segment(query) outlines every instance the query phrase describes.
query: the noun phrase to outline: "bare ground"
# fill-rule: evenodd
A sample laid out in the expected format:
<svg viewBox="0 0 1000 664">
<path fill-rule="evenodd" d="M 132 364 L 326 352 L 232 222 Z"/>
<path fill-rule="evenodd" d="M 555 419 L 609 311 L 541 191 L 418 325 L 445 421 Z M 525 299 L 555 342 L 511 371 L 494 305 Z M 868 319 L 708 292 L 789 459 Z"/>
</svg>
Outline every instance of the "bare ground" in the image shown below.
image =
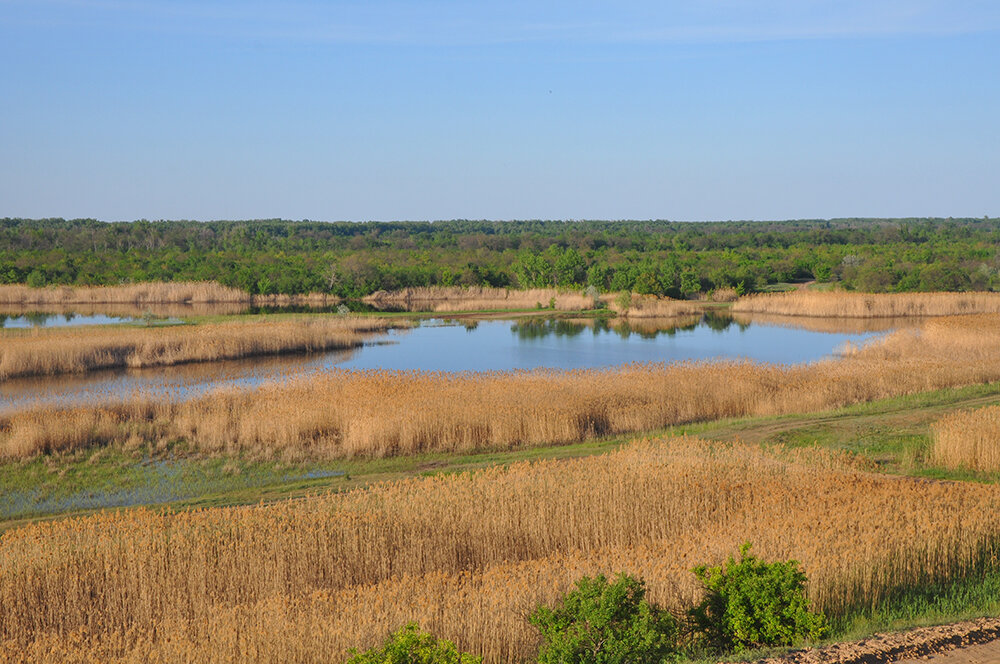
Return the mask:
<svg viewBox="0 0 1000 664">
<path fill-rule="evenodd" d="M 821 648 L 812 648 L 792 652 L 782 657 L 760 660 L 757 664 L 912 664 L 918 662 L 933 662 L 937 664 L 983 664 L 1000 662 L 1000 618 L 984 618 L 955 624 L 922 628 L 897 633 L 877 634 L 870 638 L 860 641 L 835 644 Z"/>
</svg>

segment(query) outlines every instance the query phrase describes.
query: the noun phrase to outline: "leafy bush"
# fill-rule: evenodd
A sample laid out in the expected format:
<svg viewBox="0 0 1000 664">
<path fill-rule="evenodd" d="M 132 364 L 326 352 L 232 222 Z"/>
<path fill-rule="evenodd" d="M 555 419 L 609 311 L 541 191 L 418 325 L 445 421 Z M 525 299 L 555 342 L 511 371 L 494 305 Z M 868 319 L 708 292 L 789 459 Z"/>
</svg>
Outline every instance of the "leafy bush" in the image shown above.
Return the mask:
<svg viewBox="0 0 1000 664">
<path fill-rule="evenodd" d="M 346 664 L 481 664 L 483 658 L 460 652 L 452 642 L 434 637 L 431 633 L 421 631 L 416 623 L 409 623 L 392 634 L 381 648 L 374 648 L 362 653 L 354 653 Z"/>
<path fill-rule="evenodd" d="M 795 560 L 769 563 L 762 561 L 749 553 L 751 545 L 746 543 L 741 547 L 739 562 L 730 556 L 726 564 L 718 567 L 697 566 L 693 571 L 705 587 L 706 595 L 703 601 L 688 612 L 694 627 L 709 648 L 719 651 L 739 651 L 768 646 L 791 645 L 800 640 L 821 638 L 827 631 L 825 616 L 809 611 L 805 591 L 806 577 Z"/>
<path fill-rule="evenodd" d="M 575 588 L 564 597 L 561 605 L 555 608 L 539 607 L 528 620 L 541 631 L 544 641 L 539 653 L 539 662 L 543 664 L 577 663 L 581 664 L 652 663 L 672 659 L 676 653 L 677 622 L 668 612 L 650 605 L 645 598 L 645 587 L 643 581 L 620 573 L 611 584 L 602 574 L 593 578 L 585 577 L 578 581 Z"/>
</svg>

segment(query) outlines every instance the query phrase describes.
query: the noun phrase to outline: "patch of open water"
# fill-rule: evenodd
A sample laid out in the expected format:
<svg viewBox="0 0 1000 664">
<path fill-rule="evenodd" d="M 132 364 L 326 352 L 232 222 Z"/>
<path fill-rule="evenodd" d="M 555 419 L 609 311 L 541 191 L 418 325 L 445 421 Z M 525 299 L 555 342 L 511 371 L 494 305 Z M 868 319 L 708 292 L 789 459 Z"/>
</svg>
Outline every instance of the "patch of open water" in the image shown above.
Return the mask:
<svg viewBox="0 0 1000 664">
<path fill-rule="evenodd" d="M 285 381 L 301 375 L 332 368 L 359 370 L 377 369 L 456 372 L 522 370 L 538 368 L 564 369 L 603 368 L 632 363 L 659 363 L 721 359 L 743 359 L 782 364 L 809 362 L 831 357 L 846 344 L 861 344 L 879 333 L 854 329 L 848 332 L 820 331 L 773 323 L 762 323 L 708 315 L 679 321 L 522 318 L 518 320 L 426 319 L 415 328 L 394 330 L 364 346 L 348 351 L 258 358 L 145 369 L 127 369 L 0 381 L 0 414 L 37 406 L 55 407 L 123 400 L 137 394 L 157 399 L 186 399 L 220 388 L 252 389 L 266 382 Z"/>
</svg>

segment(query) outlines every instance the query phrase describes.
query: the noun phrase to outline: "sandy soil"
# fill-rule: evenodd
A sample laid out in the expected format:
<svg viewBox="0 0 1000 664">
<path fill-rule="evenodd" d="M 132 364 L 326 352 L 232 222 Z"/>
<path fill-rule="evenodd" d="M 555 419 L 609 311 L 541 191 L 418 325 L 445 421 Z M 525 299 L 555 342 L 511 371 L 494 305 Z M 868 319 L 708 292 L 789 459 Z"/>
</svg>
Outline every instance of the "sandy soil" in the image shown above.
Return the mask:
<svg viewBox="0 0 1000 664">
<path fill-rule="evenodd" d="M 783 657 L 761 660 L 756 664 L 873 664 L 931 662 L 938 664 L 973 664 L 1000 663 L 1000 619 L 979 619 L 950 625 L 915 629 L 905 632 L 877 635 L 862 641 L 836 644 L 822 648 L 795 651 Z"/>
</svg>

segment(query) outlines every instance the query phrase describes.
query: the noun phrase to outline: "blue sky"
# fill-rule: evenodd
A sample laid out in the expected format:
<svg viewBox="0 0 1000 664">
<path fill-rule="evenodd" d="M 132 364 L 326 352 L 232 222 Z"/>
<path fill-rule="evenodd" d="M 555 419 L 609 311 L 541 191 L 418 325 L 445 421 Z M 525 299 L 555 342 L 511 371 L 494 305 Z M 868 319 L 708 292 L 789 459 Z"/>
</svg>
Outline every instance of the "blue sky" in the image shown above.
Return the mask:
<svg viewBox="0 0 1000 664">
<path fill-rule="evenodd" d="M 660 2 L 420 2 L 0 0 L 0 216 L 179 219 L 270 218 L 339 220 L 559 218 L 770 219 L 853 216 L 1000 216 L 1000 2 L 989 0 L 664 0 Z"/>
</svg>

